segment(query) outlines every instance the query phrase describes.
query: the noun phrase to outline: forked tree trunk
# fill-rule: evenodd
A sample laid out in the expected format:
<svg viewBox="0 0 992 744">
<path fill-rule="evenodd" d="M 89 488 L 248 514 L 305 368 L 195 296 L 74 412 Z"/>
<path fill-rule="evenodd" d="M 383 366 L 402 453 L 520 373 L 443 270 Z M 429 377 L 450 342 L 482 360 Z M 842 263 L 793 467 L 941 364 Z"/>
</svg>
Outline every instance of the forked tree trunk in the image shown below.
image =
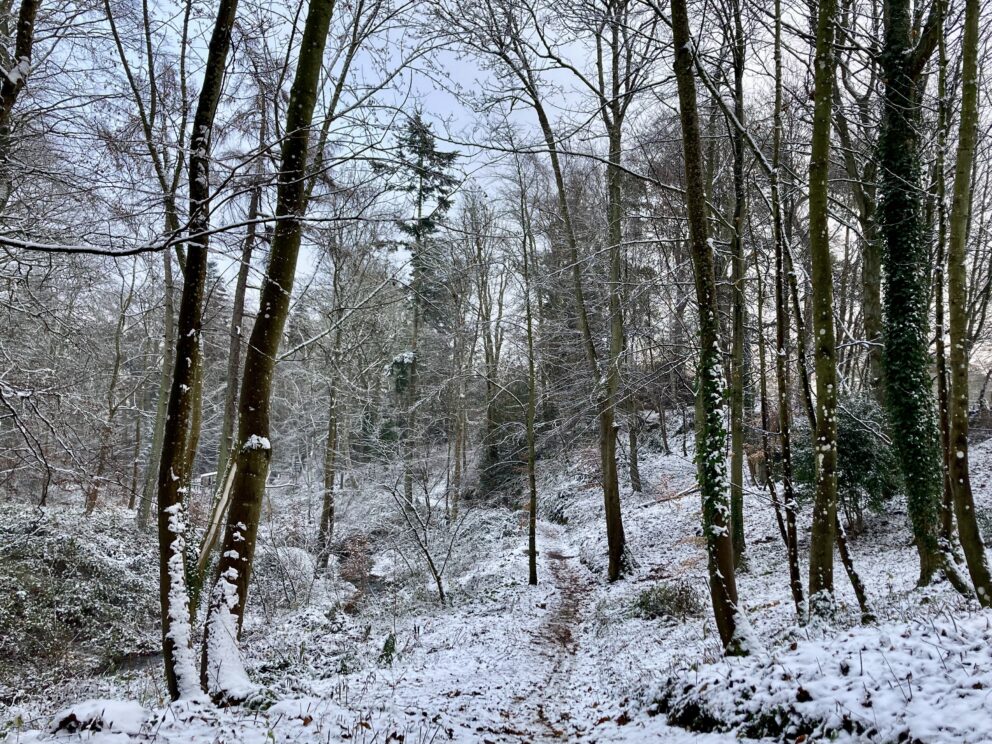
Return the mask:
<svg viewBox="0 0 992 744">
<path fill-rule="evenodd" d="M 251 695 L 257 688 L 247 680 L 236 643 L 243 620 L 263 498 L 271 454 L 269 427 L 272 382 L 278 350 L 288 315 L 302 233 L 302 218 L 306 209 L 305 181 L 309 138 L 326 41 L 335 4 L 334 0 L 312 0 L 309 6 L 287 110 L 277 194 L 275 227 L 269 262 L 260 293 L 259 312 L 249 342 L 240 397 L 238 434 L 232 498 L 206 620 L 200 672 L 212 698 L 233 703 Z"/>
<path fill-rule="evenodd" d="M 589 371 L 594 382 L 598 384 L 601 374 L 597 353 L 588 316 L 584 295 L 577 239 L 573 223 L 556 139 L 531 70 L 518 68 L 517 73 L 530 98 L 539 122 L 548 152 L 556 187 L 558 204 L 567 245 L 573 283 L 573 298 Z M 604 499 L 609 559 L 608 578 L 613 581 L 621 576 L 625 542 L 620 508 L 618 476 L 616 458 L 616 434 L 614 427 L 615 415 L 608 396 L 604 390 L 598 405 L 598 411 L 601 476 Z M 612 141 L 610 158 L 619 158 L 619 151 L 614 155 Z"/>
<path fill-rule="evenodd" d="M 749 650 L 742 632 L 745 621 L 741 615 L 738 603 L 730 522 L 725 454 L 727 436 L 724 424 L 724 402 L 723 377 L 720 367 L 721 352 L 718 339 L 718 312 L 713 250 L 708 237 L 707 210 L 701 151 L 701 141 L 693 66 L 693 49 L 685 0 L 671 0 L 676 75 L 682 128 L 687 212 L 699 318 L 700 357 L 698 371 L 697 412 L 697 462 L 703 514 L 703 529 L 707 545 L 710 588 L 717 627 L 725 652 L 729 654 L 746 654 Z"/>
</svg>

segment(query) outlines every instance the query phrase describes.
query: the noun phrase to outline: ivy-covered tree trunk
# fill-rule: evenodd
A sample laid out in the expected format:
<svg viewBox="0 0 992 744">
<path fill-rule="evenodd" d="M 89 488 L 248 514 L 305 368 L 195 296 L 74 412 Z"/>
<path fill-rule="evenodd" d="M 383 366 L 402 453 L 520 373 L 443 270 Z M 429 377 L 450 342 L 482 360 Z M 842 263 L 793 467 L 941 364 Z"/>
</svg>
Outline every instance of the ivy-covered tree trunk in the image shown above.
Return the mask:
<svg viewBox="0 0 992 744">
<path fill-rule="evenodd" d="M 184 269 L 184 282 L 178 317 L 175 362 L 168 402 L 158 480 L 158 520 L 163 651 L 168 692 L 173 699 L 200 696 L 202 691 L 191 646 L 191 633 L 185 559 L 186 522 L 184 492 L 189 482 L 189 445 L 197 391 L 196 381 L 201 360 L 201 332 L 203 299 L 207 268 L 209 213 L 209 168 L 213 123 L 223 84 L 226 62 L 238 0 L 221 0 L 209 46 L 203 82 L 193 123 L 189 157 L 190 235 Z"/>
<path fill-rule="evenodd" d="M 979 117 L 978 98 L 978 68 L 980 3 L 976 0 L 966 0 L 965 7 L 962 78 L 962 98 L 948 252 L 948 287 L 950 328 L 950 443 L 949 472 L 960 539 L 969 571 L 979 600 L 983 606 L 992 606 L 992 579 L 987 562 L 984 543 L 977 523 L 969 473 L 968 421 L 970 340 L 968 334 L 966 244 L 971 211 L 971 182 L 974 165 Z"/>
<path fill-rule="evenodd" d="M 885 245 L 884 270 L 886 287 L 884 341 L 885 393 L 893 439 L 903 472 L 911 521 L 920 563 L 919 585 L 928 585 L 940 564 L 937 524 L 942 484 L 937 427 L 929 367 L 928 300 L 929 251 L 924 236 L 919 151 L 920 108 L 916 76 L 912 68 L 913 4 L 908 0 L 889 0 L 884 48 L 881 57 L 885 87 L 884 110 L 878 150 L 880 183 L 879 219 Z"/>
<path fill-rule="evenodd" d="M 233 490 L 220 557 L 214 581 L 204 633 L 201 675 L 213 699 L 235 703 L 252 695 L 257 688 L 249 682 L 243 668 L 236 643 L 242 624 L 256 542 L 260 512 L 271 455 L 269 428 L 272 380 L 281 339 L 288 315 L 302 233 L 302 220 L 306 207 L 305 182 L 309 137 L 327 37 L 335 0 L 312 0 L 309 6 L 287 110 L 277 193 L 275 228 L 268 267 L 261 287 L 258 316 L 249 341 L 239 405 L 239 421 Z"/>
<path fill-rule="evenodd" d="M 699 318 L 700 359 L 698 369 L 696 458 L 703 513 L 703 529 L 707 545 L 709 580 L 717 627 L 726 654 L 743 654 L 748 652 L 746 640 L 739 631 L 743 630 L 738 603 L 732 538 L 730 533 L 729 492 L 725 456 L 727 437 L 724 421 L 724 379 L 720 367 L 721 351 L 718 338 L 718 313 L 713 251 L 708 235 L 706 198 L 693 62 L 694 48 L 692 44 L 685 0 L 671 0 L 676 75 L 680 107 L 685 174 L 686 203 Z"/>
<path fill-rule="evenodd" d="M 833 550 L 835 539 L 837 496 L 837 419 L 837 382 L 835 336 L 833 313 L 833 284 L 828 217 L 830 135 L 834 77 L 834 45 L 836 0 L 821 0 L 818 12 L 814 83 L 816 94 L 814 103 L 809 180 L 809 237 L 812 266 L 812 319 L 816 385 L 816 422 L 814 444 L 816 463 L 816 485 L 813 510 L 810 561 L 809 609 L 812 614 L 825 615 L 833 612 Z"/>
</svg>

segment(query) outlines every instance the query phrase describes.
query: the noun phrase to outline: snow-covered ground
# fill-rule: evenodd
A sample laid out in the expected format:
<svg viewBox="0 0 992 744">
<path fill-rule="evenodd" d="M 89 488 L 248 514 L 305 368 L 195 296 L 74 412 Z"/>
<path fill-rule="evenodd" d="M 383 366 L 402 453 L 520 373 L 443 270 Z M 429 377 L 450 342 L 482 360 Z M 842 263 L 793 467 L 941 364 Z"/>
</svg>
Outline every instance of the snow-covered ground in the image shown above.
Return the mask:
<svg viewBox="0 0 992 744">
<path fill-rule="evenodd" d="M 157 662 L 111 675 L 75 679 L 0 706 L 0 731 L 15 743 L 57 739 L 92 724 L 103 730 L 84 734 L 91 741 L 236 742 L 519 742 L 582 741 L 720 742 L 760 729 L 767 733 L 777 712 L 790 721 L 775 738 L 816 740 L 825 726 L 838 741 L 992 742 L 992 614 L 959 597 L 945 582 L 917 590 L 917 563 L 903 508 L 893 503 L 886 514 L 870 516 L 867 534 L 851 541 L 853 552 L 879 623 L 862 629 L 856 600 L 838 563 L 838 614 L 833 627 L 798 627 L 787 585 L 784 551 L 766 494 L 754 492 L 747 499 L 748 564 L 738 579 L 741 600 L 765 652 L 748 659 L 723 660 L 709 610 L 698 496 L 692 492 L 694 466 L 686 457 L 645 454 L 641 468 L 645 493 L 624 495 L 625 530 L 637 565 L 625 580 L 611 585 L 605 581 L 605 540 L 594 453 L 575 452 L 569 462 L 544 467 L 540 477 L 539 586 L 527 586 L 526 530 L 522 512 L 471 507 L 445 578 L 450 607 L 438 607 L 426 575 L 420 587 L 389 580 L 407 560 L 384 542 L 372 542 L 374 587 L 346 613 L 341 610 L 354 590 L 340 580 L 318 581 L 298 609 L 254 608 L 246 622 L 244 650 L 249 671 L 272 692 L 276 702 L 263 710 L 219 710 L 199 704 L 165 705 Z M 694 592 L 703 611 L 649 620 L 636 610 L 643 592 L 661 585 Z M 975 447 L 973 469 L 980 511 L 992 510 L 992 444 Z M 342 533 L 368 519 L 369 505 L 357 496 L 341 505 Z M 670 725 L 663 711 L 670 708 L 681 723 L 713 733 L 694 733 Z M 806 551 L 808 513 L 801 519 L 801 551 Z"/>
</svg>

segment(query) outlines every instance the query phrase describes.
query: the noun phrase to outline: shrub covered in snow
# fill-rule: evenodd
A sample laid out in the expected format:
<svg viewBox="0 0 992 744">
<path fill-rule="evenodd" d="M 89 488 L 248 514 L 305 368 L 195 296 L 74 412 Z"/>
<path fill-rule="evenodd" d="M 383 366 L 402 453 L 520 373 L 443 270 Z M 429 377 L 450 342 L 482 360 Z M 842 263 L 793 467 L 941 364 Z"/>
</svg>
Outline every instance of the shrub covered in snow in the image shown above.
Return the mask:
<svg viewBox="0 0 992 744">
<path fill-rule="evenodd" d="M 658 584 L 641 592 L 637 597 L 635 605 L 635 613 L 646 619 L 668 618 L 682 620 L 701 615 L 704 608 L 703 602 L 696 590 L 687 581 L 673 581 Z"/>
<path fill-rule="evenodd" d="M 114 509 L 102 509 L 87 517 L 80 511 L 37 510 L 9 504 L 0 511 L 0 611 L 0 678 L 9 679 L 16 675 L 42 682 L 46 676 L 113 667 L 158 649 L 158 592 L 154 534 L 142 534 L 131 525 L 132 513 Z"/>
<path fill-rule="evenodd" d="M 930 744 L 977 744 L 989 741 L 987 721 L 992 713 L 992 656 L 989 645 L 989 615 L 982 613 L 966 618 L 936 617 L 878 627 L 854 628 L 836 636 L 798 641 L 772 655 L 757 655 L 744 659 L 725 659 L 669 680 L 659 697 L 659 709 L 668 714 L 670 722 L 696 731 L 721 731 L 749 737 L 767 737 L 787 742 L 831 740 L 884 743 L 923 742 Z"/>
</svg>

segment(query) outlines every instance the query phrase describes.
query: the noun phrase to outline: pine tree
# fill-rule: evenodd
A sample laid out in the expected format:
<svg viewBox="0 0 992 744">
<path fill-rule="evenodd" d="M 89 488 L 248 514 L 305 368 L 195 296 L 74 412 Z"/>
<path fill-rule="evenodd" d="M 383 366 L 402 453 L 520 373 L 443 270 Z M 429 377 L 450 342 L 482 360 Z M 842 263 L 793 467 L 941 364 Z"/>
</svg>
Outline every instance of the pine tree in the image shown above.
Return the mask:
<svg viewBox="0 0 992 744">
<path fill-rule="evenodd" d="M 405 467 L 404 476 L 404 496 L 408 504 L 413 502 L 413 462 L 416 445 L 416 413 L 419 391 L 419 375 L 418 354 L 422 324 L 427 320 L 443 290 L 437 279 L 436 270 L 440 263 L 431 239 L 452 205 L 451 194 L 458 182 L 450 172 L 459 153 L 439 150 L 430 126 L 418 110 L 409 120 L 405 131 L 398 142 L 396 171 L 402 180 L 398 190 L 413 196 L 414 212 L 412 218 L 398 222 L 399 230 L 409 238 L 408 245 L 411 255 L 412 276 L 410 285 L 411 293 L 412 325 L 409 355 L 403 356 L 401 372 L 403 376 L 402 392 L 408 412 L 403 441 Z"/>
</svg>

